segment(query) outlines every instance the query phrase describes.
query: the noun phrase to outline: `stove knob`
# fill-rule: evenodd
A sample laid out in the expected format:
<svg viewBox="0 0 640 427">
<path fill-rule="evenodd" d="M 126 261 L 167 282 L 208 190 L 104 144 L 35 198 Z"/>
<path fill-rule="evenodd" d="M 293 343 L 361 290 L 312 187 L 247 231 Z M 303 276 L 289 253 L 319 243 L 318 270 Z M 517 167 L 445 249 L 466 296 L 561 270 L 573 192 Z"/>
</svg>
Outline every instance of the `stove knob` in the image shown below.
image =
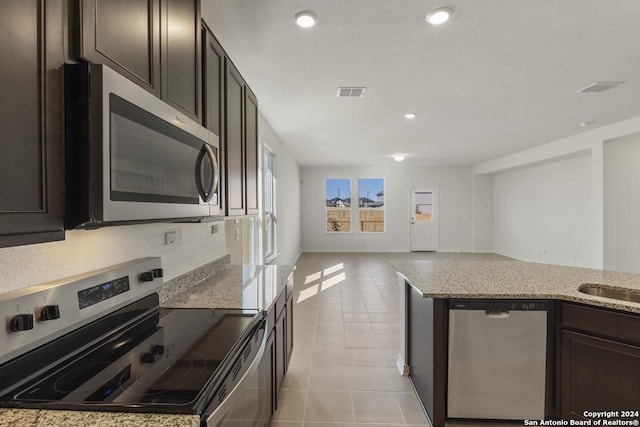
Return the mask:
<svg viewBox="0 0 640 427">
<path fill-rule="evenodd" d="M 140 280 L 144 282 L 150 282 L 154 280 L 154 272 L 152 271 L 147 271 L 149 272 L 144 272 L 140 274 Z"/>
<path fill-rule="evenodd" d="M 162 345 L 153 345 L 150 350 L 153 354 L 158 355 L 163 355 L 165 351 L 165 347 Z"/>
<path fill-rule="evenodd" d="M 10 319 L 9 324 L 9 330 L 13 332 L 18 332 L 33 329 L 34 325 L 34 316 L 31 314 L 21 314 L 14 316 Z"/>
<path fill-rule="evenodd" d="M 59 305 L 48 305 L 41 308 L 39 313 L 38 320 L 41 321 L 47 321 L 61 318 L 60 317 Z"/>
<path fill-rule="evenodd" d="M 163 277 L 163 270 L 162 268 L 158 268 L 153 270 L 152 271 L 155 279 L 156 278 Z"/>
<path fill-rule="evenodd" d="M 155 362 L 155 356 L 153 353 L 147 352 L 145 352 L 140 355 L 140 363 L 145 364 L 150 364 Z"/>
</svg>

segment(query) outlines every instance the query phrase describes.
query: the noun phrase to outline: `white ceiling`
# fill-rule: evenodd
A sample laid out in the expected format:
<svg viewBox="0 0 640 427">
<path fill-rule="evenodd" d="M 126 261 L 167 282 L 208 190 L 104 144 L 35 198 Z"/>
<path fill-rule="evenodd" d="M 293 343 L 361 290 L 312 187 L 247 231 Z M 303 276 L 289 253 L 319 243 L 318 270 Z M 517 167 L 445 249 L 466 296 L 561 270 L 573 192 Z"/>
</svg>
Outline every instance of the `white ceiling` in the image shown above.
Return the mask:
<svg viewBox="0 0 640 427">
<path fill-rule="evenodd" d="M 409 163 L 446 165 L 470 165 L 585 131 L 579 123 L 593 121 L 589 129 L 640 115 L 640 0 L 208 0 L 202 0 L 202 15 L 258 97 L 261 112 L 301 166 L 386 164 L 394 153 L 407 153 Z M 454 8 L 452 19 L 440 27 L 425 23 L 425 14 L 440 5 Z M 623 81 L 627 84 L 601 94 L 580 94 L 575 92 L 597 81 Z M 315 27 L 305 30 L 295 26 L 293 15 L 302 10 L 312 10 L 320 19 Z M 337 86 L 367 86 L 364 98 L 336 98 Z M 418 116 L 410 121 L 402 117 L 405 112 L 415 112 Z"/>
</svg>

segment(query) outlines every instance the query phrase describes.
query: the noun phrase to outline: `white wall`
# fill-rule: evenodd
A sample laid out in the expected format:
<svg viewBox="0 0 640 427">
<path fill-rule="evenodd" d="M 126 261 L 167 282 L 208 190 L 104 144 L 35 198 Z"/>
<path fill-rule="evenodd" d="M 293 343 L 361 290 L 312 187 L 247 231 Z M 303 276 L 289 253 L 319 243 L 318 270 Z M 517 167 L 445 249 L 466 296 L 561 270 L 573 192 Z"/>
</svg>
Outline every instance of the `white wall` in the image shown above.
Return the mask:
<svg viewBox="0 0 640 427">
<path fill-rule="evenodd" d="M 327 168 L 323 167 L 312 167 L 302 168 L 301 202 L 302 226 L 302 247 L 305 252 L 409 252 L 410 198 L 410 188 L 438 188 L 439 235 L 439 252 L 472 251 L 472 189 L 471 168 L 464 166 L 453 166 L 441 167 L 412 165 L 408 163 L 395 163 L 389 165 Z M 352 178 L 352 198 L 357 198 L 356 187 L 358 178 L 385 178 L 385 233 L 334 233 L 326 232 L 325 201 L 325 178 Z"/>
<path fill-rule="evenodd" d="M 493 234 L 494 230 L 493 221 L 494 216 L 493 207 L 493 175 L 473 175 L 473 252 L 492 252 L 494 247 L 493 242 Z"/>
<path fill-rule="evenodd" d="M 520 152 L 478 164 L 473 166 L 473 175 L 497 174 L 517 169 L 525 168 L 530 169 L 532 176 L 545 181 L 546 168 L 535 168 L 546 163 L 587 156 L 589 164 L 588 191 L 590 199 L 590 214 L 585 221 L 589 222 L 581 227 L 587 235 L 585 239 L 575 242 L 576 261 L 585 266 L 595 268 L 604 268 L 604 237 L 605 233 L 604 208 L 604 142 L 640 132 L 640 116 L 605 126 L 548 143 Z M 531 247 L 530 253 L 544 253 L 541 242 L 532 235 L 528 235 L 518 244 L 522 247 Z M 573 265 L 571 254 L 568 262 L 566 248 L 555 256 L 548 256 L 544 262 Z M 583 242 L 590 255 L 583 254 L 584 262 L 580 260 L 577 245 Z M 576 198 L 571 202 L 571 206 L 579 206 L 584 202 L 579 199 L 583 196 L 568 194 L 567 198 Z M 558 221 L 559 226 L 573 227 L 573 219 L 564 218 Z M 513 252 L 509 249 L 504 249 L 507 256 L 520 257 L 520 252 Z M 496 232 L 497 222 L 494 218 L 494 238 Z M 561 211 L 567 207 L 561 205 L 557 207 Z M 494 198 L 497 191 L 494 187 Z M 640 182 L 633 183 L 636 187 Z M 527 224 L 533 227 L 534 223 Z"/>
<path fill-rule="evenodd" d="M 528 261 L 587 267 L 593 266 L 591 247 L 592 200 L 590 192 L 591 168 L 591 156 L 581 156 L 576 158 L 568 159 L 505 172 L 494 175 L 493 238 L 495 252 Z"/>
<path fill-rule="evenodd" d="M 640 134 L 635 134 L 617 139 L 606 143 L 604 147 L 604 265 L 605 269 L 636 273 L 640 273 L 640 190 Z"/>
<path fill-rule="evenodd" d="M 148 256 L 161 256 L 165 274 L 166 281 L 226 254 L 224 227 L 221 222 L 200 224 L 151 224 L 111 227 L 94 230 L 67 231 L 65 241 L 4 248 L 0 248 L 0 293 L 70 276 Z M 178 240 L 172 245 L 164 245 L 164 233 L 172 230 L 178 231 Z M 210 233 L 213 223 L 218 225 L 219 232 L 215 234 Z"/>
<path fill-rule="evenodd" d="M 276 192 L 277 201 L 276 212 L 278 220 L 277 247 L 280 253 L 273 263 L 280 265 L 294 265 L 301 253 L 301 234 L 300 169 L 298 165 L 288 152 L 266 120 L 260 114 L 259 121 L 259 134 L 260 142 L 267 145 L 276 155 L 276 171 L 277 187 Z"/>
</svg>

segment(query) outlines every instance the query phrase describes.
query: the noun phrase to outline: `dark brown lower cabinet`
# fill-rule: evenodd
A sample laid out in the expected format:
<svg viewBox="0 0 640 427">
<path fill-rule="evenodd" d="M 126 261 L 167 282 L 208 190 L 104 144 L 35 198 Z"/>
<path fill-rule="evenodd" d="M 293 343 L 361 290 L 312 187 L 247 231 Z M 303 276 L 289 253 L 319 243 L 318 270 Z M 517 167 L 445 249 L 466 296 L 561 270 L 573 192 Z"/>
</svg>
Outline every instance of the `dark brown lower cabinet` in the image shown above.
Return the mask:
<svg viewBox="0 0 640 427">
<path fill-rule="evenodd" d="M 278 409 L 279 405 L 278 395 L 281 389 L 291 356 L 293 348 L 293 292 L 288 292 L 288 289 L 282 289 L 271 308 L 267 314 L 267 324 L 270 329 L 266 352 L 270 352 L 272 371 L 272 406 L 274 411 Z"/>
<path fill-rule="evenodd" d="M 444 427 L 446 412 L 445 401 L 446 391 L 447 319 L 446 300 L 426 298 L 408 284 L 405 287 L 408 316 L 408 341 L 407 362 L 411 368 L 409 376 L 421 402 L 427 413 L 434 427 Z"/>
<path fill-rule="evenodd" d="M 265 407 L 267 413 L 259 419 L 264 420 L 265 427 L 269 424 L 271 415 L 275 409 L 276 396 L 274 363 L 275 359 L 275 334 L 272 330 L 267 340 L 265 348 L 265 352 L 261 361 L 260 369 L 262 370 L 260 377 L 265 378 L 268 382 L 264 385 L 270 390 L 267 394 L 267 400 Z"/>
<path fill-rule="evenodd" d="M 275 388 L 277 394 L 280 391 L 286 370 L 286 324 L 287 320 L 286 315 L 286 310 L 283 310 L 276 320 L 275 331 L 275 342 L 276 348 L 275 352 L 276 356 L 275 365 Z M 276 399 L 276 408 L 278 408 L 278 399 Z"/>
<path fill-rule="evenodd" d="M 292 354 L 293 350 L 293 294 L 291 293 L 288 298 L 286 305 L 286 351 L 285 372 L 291 359 Z"/>
<path fill-rule="evenodd" d="M 640 408 L 640 346 L 634 346 L 613 341 L 572 332 L 563 331 L 562 384 L 562 418 L 567 419 L 589 419 L 584 417 L 584 412 L 597 410 L 618 411 Z"/>
<path fill-rule="evenodd" d="M 640 341 L 634 341 L 640 332 L 637 327 L 640 322 L 640 317 L 627 314 L 563 303 L 563 319 L 564 327 L 580 330 L 562 330 L 561 383 L 561 414 L 563 419 L 586 419 L 583 412 L 598 410 L 614 411 L 633 410 L 640 408 Z"/>
</svg>

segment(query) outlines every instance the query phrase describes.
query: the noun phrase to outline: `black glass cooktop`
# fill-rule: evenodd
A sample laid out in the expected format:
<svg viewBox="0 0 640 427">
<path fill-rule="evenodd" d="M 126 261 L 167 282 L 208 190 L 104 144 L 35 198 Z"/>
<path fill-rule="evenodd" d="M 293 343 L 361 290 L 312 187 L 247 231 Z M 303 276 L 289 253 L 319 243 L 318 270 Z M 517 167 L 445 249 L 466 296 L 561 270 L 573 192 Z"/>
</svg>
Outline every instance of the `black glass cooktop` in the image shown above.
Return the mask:
<svg viewBox="0 0 640 427">
<path fill-rule="evenodd" d="M 202 394 L 214 390 L 216 378 L 222 377 L 228 363 L 224 364 L 240 347 L 243 340 L 259 325 L 258 310 L 201 309 L 160 309 L 134 325 L 110 336 L 100 343 L 85 350 L 71 361 L 62 363 L 12 395 L 12 402 L 27 404 L 41 404 L 45 407 L 56 406 L 73 408 L 77 405 L 99 406 L 107 410 L 109 406 L 146 407 L 170 406 L 174 412 L 177 407 L 184 407 L 184 412 L 192 412 L 197 400 L 203 399 Z"/>
</svg>

